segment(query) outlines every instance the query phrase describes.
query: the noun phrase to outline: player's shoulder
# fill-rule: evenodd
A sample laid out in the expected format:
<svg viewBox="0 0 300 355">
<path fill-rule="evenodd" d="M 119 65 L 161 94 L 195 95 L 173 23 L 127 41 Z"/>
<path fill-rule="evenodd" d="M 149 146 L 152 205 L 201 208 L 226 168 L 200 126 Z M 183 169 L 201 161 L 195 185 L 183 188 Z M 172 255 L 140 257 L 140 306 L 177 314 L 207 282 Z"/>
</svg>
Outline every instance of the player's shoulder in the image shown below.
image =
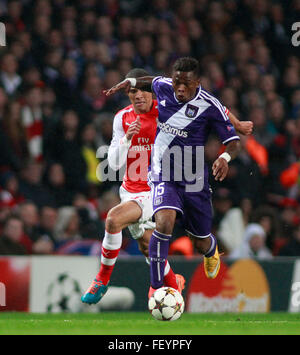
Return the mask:
<svg viewBox="0 0 300 355">
<path fill-rule="evenodd" d="M 134 113 L 133 105 L 131 104 L 127 106 L 117 112 L 114 117 L 115 121 L 117 118 L 117 120 L 119 119 L 123 119 L 126 115 Z"/>
<path fill-rule="evenodd" d="M 216 99 L 216 98 L 213 94 L 206 90 L 205 90 L 202 86 L 199 94 L 199 97 L 206 99 Z"/>
<path fill-rule="evenodd" d="M 205 90 L 206 89 L 201 88 L 198 98 L 204 100 L 210 104 L 211 105 L 210 109 L 212 109 L 223 117 L 225 121 L 228 120 L 228 111 L 226 107 L 212 94 Z"/>
<path fill-rule="evenodd" d="M 156 76 L 155 78 L 154 76 L 152 83 L 155 82 L 160 82 L 165 83 L 171 85 L 172 85 L 172 78 L 161 76 Z"/>
<path fill-rule="evenodd" d="M 152 86 L 154 89 L 160 87 L 158 88 L 167 87 L 172 87 L 172 79 L 168 77 L 159 76 L 155 76 L 152 82 Z"/>
</svg>

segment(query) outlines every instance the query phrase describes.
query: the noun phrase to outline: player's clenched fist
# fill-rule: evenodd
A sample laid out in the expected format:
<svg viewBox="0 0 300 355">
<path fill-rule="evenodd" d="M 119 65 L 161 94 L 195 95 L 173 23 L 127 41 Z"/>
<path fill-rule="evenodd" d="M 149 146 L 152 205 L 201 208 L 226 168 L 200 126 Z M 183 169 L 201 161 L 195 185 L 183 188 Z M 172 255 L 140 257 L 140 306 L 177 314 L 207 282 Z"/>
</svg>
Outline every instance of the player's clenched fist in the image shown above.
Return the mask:
<svg viewBox="0 0 300 355">
<path fill-rule="evenodd" d="M 223 181 L 226 176 L 228 172 L 229 166 L 228 168 L 228 163 L 224 158 L 220 157 L 214 162 L 212 167 L 213 175 L 215 178 L 215 180 Z"/>
<path fill-rule="evenodd" d="M 133 136 L 133 135 L 138 134 L 141 128 L 141 125 L 140 118 L 141 117 L 137 116 L 136 120 L 130 124 L 130 125 L 126 133 L 126 136 L 127 140 L 131 140 Z"/>
<path fill-rule="evenodd" d="M 253 130 L 253 122 L 251 121 L 240 121 L 237 128 L 238 132 L 242 134 L 248 136 L 246 135 L 251 135 Z"/>
</svg>

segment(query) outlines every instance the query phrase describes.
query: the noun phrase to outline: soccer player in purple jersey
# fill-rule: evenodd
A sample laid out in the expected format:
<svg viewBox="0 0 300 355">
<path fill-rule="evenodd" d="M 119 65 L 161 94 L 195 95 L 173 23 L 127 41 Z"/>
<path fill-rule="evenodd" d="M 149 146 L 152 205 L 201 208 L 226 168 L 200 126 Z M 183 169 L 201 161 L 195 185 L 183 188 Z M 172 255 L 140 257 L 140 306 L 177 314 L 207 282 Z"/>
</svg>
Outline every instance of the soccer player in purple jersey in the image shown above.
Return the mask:
<svg viewBox="0 0 300 355">
<path fill-rule="evenodd" d="M 150 264 L 150 275 L 152 291 L 158 288 L 162 287 L 165 262 L 168 256 L 169 246 L 176 218 L 180 216 L 186 230 L 192 239 L 197 250 L 204 255 L 204 270 L 208 278 L 215 278 L 219 272 L 220 260 L 216 239 L 211 233 L 212 214 L 211 193 L 208 181 L 208 170 L 203 157 L 203 148 L 210 133 L 216 133 L 226 147 L 225 152 L 219 156 L 213 164 L 212 171 L 216 180 L 221 181 L 226 177 L 228 170 L 228 163 L 237 156 L 239 149 L 239 138 L 234 127 L 226 114 L 224 106 L 214 97 L 203 89 L 200 84 L 199 62 L 195 59 L 187 57 L 177 59 L 173 66 L 172 78 L 156 77 L 129 78 L 106 91 L 107 96 L 121 89 L 128 90 L 132 87 L 142 88 L 151 87 L 157 98 L 159 115 L 156 135 L 151 164 L 151 179 L 153 186 L 153 208 L 155 217 L 156 227 L 151 237 L 149 248 Z"/>
</svg>

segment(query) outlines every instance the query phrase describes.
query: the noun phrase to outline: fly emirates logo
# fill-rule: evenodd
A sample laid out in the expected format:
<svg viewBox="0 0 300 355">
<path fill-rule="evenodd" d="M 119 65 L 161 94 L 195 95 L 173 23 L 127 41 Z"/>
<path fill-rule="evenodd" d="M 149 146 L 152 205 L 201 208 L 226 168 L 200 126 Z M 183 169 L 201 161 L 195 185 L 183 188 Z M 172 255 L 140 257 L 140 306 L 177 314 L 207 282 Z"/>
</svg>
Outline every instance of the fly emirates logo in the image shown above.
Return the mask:
<svg viewBox="0 0 300 355">
<path fill-rule="evenodd" d="M 134 145 L 130 147 L 130 151 L 151 151 L 152 147 L 152 144 L 150 144 L 150 138 L 140 137 L 138 137 L 137 140 L 138 145 Z"/>
<path fill-rule="evenodd" d="M 185 138 L 187 138 L 188 134 L 188 132 L 184 130 L 183 130 L 173 127 L 167 123 L 158 122 L 158 126 L 161 131 L 167 133 L 178 136 Z"/>
</svg>

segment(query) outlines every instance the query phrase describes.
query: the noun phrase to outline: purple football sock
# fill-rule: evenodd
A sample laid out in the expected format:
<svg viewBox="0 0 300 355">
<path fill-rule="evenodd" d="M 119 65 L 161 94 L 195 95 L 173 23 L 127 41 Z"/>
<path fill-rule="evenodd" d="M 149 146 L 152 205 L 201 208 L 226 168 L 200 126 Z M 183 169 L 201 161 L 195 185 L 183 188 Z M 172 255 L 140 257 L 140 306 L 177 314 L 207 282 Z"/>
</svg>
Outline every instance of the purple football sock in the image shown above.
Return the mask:
<svg viewBox="0 0 300 355">
<path fill-rule="evenodd" d="M 209 249 L 205 255 L 205 257 L 210 257 L 214 255 L 216 250 L 217 244 L 216 238 L 215 238 L 212 233 L 209 238 L 211 239 L 211 244 Z"/>
<path fill-rule="evenodd" d="M 164 272 L 165 264 L 168 256 L 169 246 L 169 242 L 172 236 L 157 232 L 155 229 L 150 240 L 149 246 L 150 268 L 150 280 L 151 286 L 155 289 L 159 288 L 163 286 Z"/>
</svg>

